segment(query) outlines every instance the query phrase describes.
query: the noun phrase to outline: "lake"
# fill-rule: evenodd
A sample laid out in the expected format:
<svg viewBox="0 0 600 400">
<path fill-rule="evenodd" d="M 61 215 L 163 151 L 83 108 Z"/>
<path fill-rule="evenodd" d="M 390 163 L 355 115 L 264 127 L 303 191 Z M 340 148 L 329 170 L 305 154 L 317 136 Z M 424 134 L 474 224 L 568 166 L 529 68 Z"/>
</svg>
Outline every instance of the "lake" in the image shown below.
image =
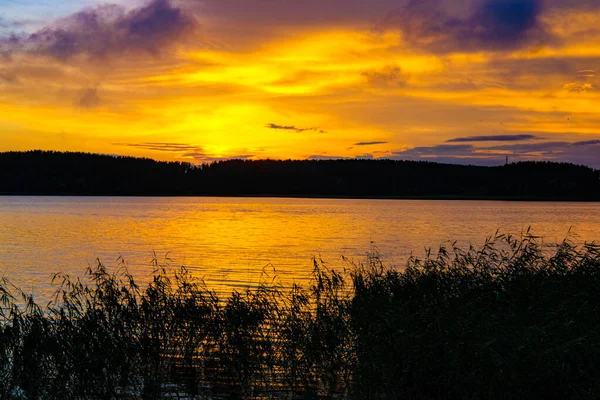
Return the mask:
<svg viewBox="0 0 600 400">
<path fill-rule="evenodd" d="M 122 258 L 134 276 L 142 282 L 148 280 L 153 270 L 152 260 L 156 258 L 161 264 L 184 265 L 216 290 L 225 291 L 257 284 L 263 270 L 272 275 L 273 266 L 284 282 L 305 283 L 312 269 L 312 256 L 321 257 L 328 266 L 340 269 L 345 266 L 342 255 L 359 263 L 375 247 L 388 265 L 402 267 L 410 255 L 424 256 L 426 247 L 436 248 L 455 240 L 462 246 L 483 244 L 486 238 L 496 232 L 518 234 L 529 227 L 547 243 L 562 241 L 570 231 L 574 242 L 600 241 L 600 203 L 465 201 L 243 198 L 30 197 L 0 197 L 0 273 L 41 300 L 48 300 L 54 289 L 49 285 L 52 273 L 61 272 L 79 276 L 99 258 L 106 266 L 115 267 Z"/>
</svg>

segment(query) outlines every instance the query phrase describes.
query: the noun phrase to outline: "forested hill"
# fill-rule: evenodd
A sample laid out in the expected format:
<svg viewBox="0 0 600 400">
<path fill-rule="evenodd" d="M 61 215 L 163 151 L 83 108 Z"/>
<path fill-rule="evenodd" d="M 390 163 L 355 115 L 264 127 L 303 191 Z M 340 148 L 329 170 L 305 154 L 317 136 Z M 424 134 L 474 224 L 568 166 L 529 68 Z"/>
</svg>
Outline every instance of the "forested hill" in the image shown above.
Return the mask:
<svg viewBox="0 0 600 400">
<path fill-rule="evenodd" d="M 461 166 L 426 162 L 379 160 L 276 161 L 272 160 L 255 161 L 233 160 L 199 166 L 176 162 L 159 162 L 148 159 L 79 153 L 68 153 L 41 151 L 0 153 L 0 194 L 95 195 L 182 195 L 261 196 L 375 197 L 540 199 L 575 200 L 600 200 L 600 172 L 584 166 L 542 162 L 529 162 L 510 164 L 499 167 Z"/>
</svg>

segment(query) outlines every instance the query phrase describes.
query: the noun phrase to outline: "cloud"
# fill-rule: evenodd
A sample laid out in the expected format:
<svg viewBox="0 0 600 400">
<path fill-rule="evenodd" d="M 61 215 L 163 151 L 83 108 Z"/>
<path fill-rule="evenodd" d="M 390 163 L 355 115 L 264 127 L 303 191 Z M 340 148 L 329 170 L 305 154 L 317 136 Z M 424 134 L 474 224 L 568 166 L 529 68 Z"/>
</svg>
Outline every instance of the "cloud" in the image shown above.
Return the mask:
<svg viewBox="0 0 600 400">
<path fill-rule="evenodd" d="M 0 72 L 0 83 L 5 82 L 3 83 L 10 84 L 15 84 L 19 82 L 19 80 L 17 76 L 15 74 L 11 73 L 6 73 Z"/>
<path fill-rule="evenodd" d="M 455 80 L 439 84 L 436 86 L 432 87 L 432 89 L 443 91 L 452 92 L 469 92 L 476 91 L 481 88 L 470 79 L 462 79 L 460 80 Z"/>
<path fill-rule="evenodd" d="M 12 35 L 15 30 L 20 28 L 25 25 L 28 21 L 19 21 L 9 20 L 0 15 L 0 35 Z"/>
<path fill-rule="evenodd" d="M 591 140 L 589 141 L 582 141 L 573 143 L 573 146 L 591 146 L 600 145 L 600 140 Z"/>
<path fill-rule="evenodd" d="M 276 26 L 309 25 L 324 25 L 358 23 L 367 25 L 378 20 L 404 0 L 372 0 L 367 3 L 363 0 L 277 0 L 273 1 L 267 0 L 203 0 L 196 2 L 201 10 L 208 15 L 221 16 L 250 25 L 257 27 L 266 23 L 268 28 Z"/>
<path fill-rule="evenodd" d="M 387 88 L 397 88 L 406 86 L 407 79 L 403 72 L 401 68 L 397 66 L 388 66 L 384 68 L 379 70 L 372 70 L 363 72 L 363 76 L 366 78 L 368 83 L 373 86 Z"/>
<path fill-rule="evenodd" d="M 386 144 L 389 142 L 379 141 L 373 141 L 371 142 L 359 142 L 354 144 L 354 146 L 368 146 L 377 145 Z"/>
<path fill-rule="evenodd" d="M 596 168 L 600 168 L 600 140 L 588 140 L 590 141 L 570 142 L 559 141 L 551 142 L 527 143 L 518 143 L 498 146 L 478 147 L 469 144 L 459 145 L 441 145 L 427 146 L 393 152 L 391 158 L 395 159 L 420 160 L 448 163 L 484 165 L 500 165 L 505 162 L 507 156 L 511 162 L 534 160 L 542 161 L 566 162 L 591 166 Z"/>
<path fill-rule="evenodd" d="M 600 140 L 589 140 L 591 141 L 569 142 L 547 142 L 532 144 L 519 144 L 503 146 L 497 146 L 484 149 L 482 151 L 500 151 L 507 152 L 516 160 L 524 160 L 531 159 L 562 162 L 567 162 L 586 165 L 596 168 L 600 168 Z"/>
<path fill-rule="evenodd" d="M 563 88 L 571 92 L 584 93 L 597 90 L 597 84 L 596 71 L 592 69 L 584 69 L 576 72 L 575 81 L 565 84 Z"/>
<path fill-rule="evenodd" d="M 395 159 L 419 161 L 429 161 L 443 163 L 469 165 L 480 165 L 485 166 L 500 165 L 505 162 L 506 155 L 496 152 L 478 152 L 475 146 L 471 145 L 447 145 L 443 144 L 441 145 L 417 147 L 412 149 L 397 151 L 393 152 L 390 158 Z"/>
<path fill-rule="evenodd" d="M 574 93 L 592 92 L 600 86 L 595 73 L 590 70 L 582 71 L 582 67 L 591 67 L 600 63 L 600 57 L 593 54 L 586 56 L 582 54 L 560 56 L 518 57 L 508 57 L 504 54 L 488 54 L 488 59 L 477 68 L 467 69 L 469 77 L 480 89 L 493 88 L 498 88 L 521 91 L 532 91 L 537 89 L 548 90 L 557 90 L 564 89 Z M 453 88 L 442 87 L 442 89 L 453 91 Z M 590 40 L 591 44 L 596 41 Z"/>
<path fill-rule="evenodd" d="M 548 8 L 567 9 L 578 9 L 587 11 L 596 9 L 600 8 L 600 3 L 596 0 L 546 0 L 545 3 Z"/>
<path fill-rule="evenodd" d="M 101 100 L 98 94 L 98 88 L 91 88 L 83 91 L 82 95 L 77 102 L 76 105 L 82 108 L 90 109 L 95 108 L 101 104 Z"/>
<path fill-rule="evenodd" d="M 10 28 L 11 24 L 3 18 L 0 15 L 0 33 L 9 28 Z"/>
<path fill-rule="evenodd" d="M 447 140 L 446 143 L 459 143 L 482 142 L 486 142 L 497 141 L 502 142 L 517 141 L 521 141 L 539 139 L 537 136 L 529 134 L 524 134 L 520 135 L 500 135 L 480 136 L 460 137 Z"/>
<path fill-rule="evenodd" d="M 577 77 L 581 79 L 586 79 L 591 77 L 595 77 L 595 70 L 591 69 L 583 69 L 585 70 L 581 70 L 577 71 Z"/>
<path fill-rule="evenodd" d="M 383 23 L 383 28 L 397 28 L 402 31 L 404 40 L 410 45 L 441 53 L 458 51 L 509 50 L 530 45 L 538 45 L 553 40 L 541 22 L 540 16 L 543 10 L 543 0 L 474 0 L 466 15 L 452 13 L 442 0 L 411 0 L 406 7 L 393 11 Z"/>
<path fill-rule="evenodd" d="M 307 131 L 313 131 L 321 133 L 327 133 L 318 127 L 305 128 L 301 128 L 294 126 L 289 126 L 279 125 L 272 123 L 270 123 L 265 126 L 270 129 L 281 130 L 289 130 L 294 131 L 299 133 Z"/>
<path fill-rule="evenodd" d="M 102 61 L 107 57 L 135 53 L 159 54 L 176 43 L 189 40 L 198 27 L 197 19 L 185 10 L 172 4 L 170 0 L 154 0 L 144 6 L 127 12 L 124 7 L 116 5 L 105 5 L 87 9 L 76 13 L 25 37 L 16 37 L 0 39 L 0 46 L 12 52 L 19 51 L 47 56 L 64 61 L 83 55 L 95 61 Z"/>
<path fill-rule="evenodd" d="M 424 160 L 444 162 L 441 159 L 445 157 L 449 157 L 453 159 L 466 156 L 471 156 L 475 147 L 471 145 L 436 145 L 434 146 L 421 146 L 410 149 L 401 150 L 392 152 L 390 158 L 394 159 L 413 160 Z"/>
</svg>

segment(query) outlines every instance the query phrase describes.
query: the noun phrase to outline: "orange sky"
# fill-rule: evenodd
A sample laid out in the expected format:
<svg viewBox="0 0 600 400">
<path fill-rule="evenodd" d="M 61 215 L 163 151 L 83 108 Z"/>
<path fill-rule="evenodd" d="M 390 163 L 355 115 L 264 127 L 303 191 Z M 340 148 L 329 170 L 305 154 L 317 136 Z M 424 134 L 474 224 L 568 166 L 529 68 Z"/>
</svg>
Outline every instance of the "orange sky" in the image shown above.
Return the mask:
<svg viewBox="0 0 600 400">
<path fill-rule="evenodd" d="M 0 0 L 0 151 L 46 149 L 144 156 L 162 160 L 183 160 L 198 163 L 227 158 L 290 158 L 353 157 L 415 159 L 492 165 L 504 162 L 506 155 L 512 160 L 541 160 L 568 161 L 600 167 L 599 95 L 596 75 L 600 65 L 600 6 L 586 0 L 468 0 L 460 2 L 441 0 L 185 0 L 122 1 L 111 7 L 98 1 L 18 1 Z"/>
</svg>

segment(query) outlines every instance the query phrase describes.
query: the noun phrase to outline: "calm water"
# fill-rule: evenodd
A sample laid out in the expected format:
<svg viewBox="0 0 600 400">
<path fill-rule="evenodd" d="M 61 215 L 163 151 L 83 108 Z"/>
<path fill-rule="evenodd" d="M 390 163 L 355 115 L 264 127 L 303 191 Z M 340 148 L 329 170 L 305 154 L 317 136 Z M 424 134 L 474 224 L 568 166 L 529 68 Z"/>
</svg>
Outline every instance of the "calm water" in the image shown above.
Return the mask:
<svg viewBox="0 0 600 400">
<path fill-rule="evenodd" d="M 600 241 L 600 203 L 534 203 L 478 201 L 339 200 L 228 198 L 103 198 L 59 197 L 0 197 L 0 273 L 44 299 L 51 294 L 50 275 L 57 272 L 79 275 L 98 258 L 109 266 L 115 266 L 119 257 L 123 258 L 131 271 L 140 280 L 147 280 L 153 269 L 151 262 L 155 255 L 162 263 L 168 258 L 173 265 L 185 265 L 220 291 L 257 283 L 265 266 L 273 265 L 281 277 L 288 281 L 304 282 L 311 271 L 311 258 L 318 255 L 332 267 L 343 267 L 342 255 L 359 262 L 370 249 L 373 241 L 387 263 L 402 267 L 410 254 L 423 255 L 425 247 L 436 247 L 451 240 L 479 245 L 496 231 L 518 234 L 530 225 L 534 234 L 543 236 L 546 243 L 561 241 L 570 230 L 576 234 L 575 241 Z"/>
</svg>

